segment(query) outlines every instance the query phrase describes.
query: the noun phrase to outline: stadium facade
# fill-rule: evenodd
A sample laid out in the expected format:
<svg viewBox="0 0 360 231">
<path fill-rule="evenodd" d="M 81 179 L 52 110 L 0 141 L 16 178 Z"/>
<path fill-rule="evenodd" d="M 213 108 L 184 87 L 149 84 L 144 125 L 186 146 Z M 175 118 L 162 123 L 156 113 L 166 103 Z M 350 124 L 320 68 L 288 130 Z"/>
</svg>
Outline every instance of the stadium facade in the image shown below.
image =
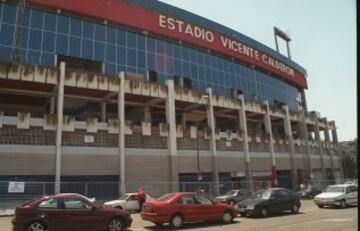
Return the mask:
<svg viewBox="0 0 360 231">
<path fill-rule="evenodd" d="M 130 191 L 141 185 L 155 194 L 173 190 L 192 190 L 195 183 L 212 182 L 210 190 L 217 194 L 231 187 L 249 185 L 253 190 L 259 181 L 290 188 L 305 180 L 340 181 L 342 176 L 335 122 L 307 110 L 305 94 L 307 87 L 307 74 L 305 69 L 284 55 L 242 34 L 204 18 L 158 1 L 132 0 L 63 1 L 59 0 L 0 1 L 0 181 L 53 182 L 53 187 L 44 187 L 45 191 L 84 191 L 81 187 L 64 183 L 79 182 L 119 183 L 119 187 L 110 190 Z M 98 185 L 88 190 L 98 194 L 103 188 Z"/>
</svg>

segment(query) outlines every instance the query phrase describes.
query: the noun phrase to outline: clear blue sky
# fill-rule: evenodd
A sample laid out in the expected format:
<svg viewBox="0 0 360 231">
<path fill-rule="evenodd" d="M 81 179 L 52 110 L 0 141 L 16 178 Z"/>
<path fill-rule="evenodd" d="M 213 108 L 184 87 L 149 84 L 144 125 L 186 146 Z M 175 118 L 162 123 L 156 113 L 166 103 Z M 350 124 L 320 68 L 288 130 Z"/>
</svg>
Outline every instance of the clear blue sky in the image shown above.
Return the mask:
<svg viewBox="0 0 360 231">
<path fill-rule="evenodd" d="M 308 74 L 308 88 L 306 94 L 309 111 L 314 110 L 319 111 L 322 117 L 327 117 L 328 120 L 335 120 L 337 128 L 339 141 L 351 140 L 357 137 L 357 124 L 356 73 L 356 4 L 355 0 L 251 0 L 223 0 L 219 1 L 201 0 L 161 0 L 164 2 L 176 6 L 212 20 L 242 33 L 274 49 L 275 45 L 273 30 L 273 25 L 278 27 L 289 34 L 292 40 L 290 46 L 292 59 L 306 69 Z M 285 44 L 280 44 L 280 51 L 286 55 Z"/>
</svg>

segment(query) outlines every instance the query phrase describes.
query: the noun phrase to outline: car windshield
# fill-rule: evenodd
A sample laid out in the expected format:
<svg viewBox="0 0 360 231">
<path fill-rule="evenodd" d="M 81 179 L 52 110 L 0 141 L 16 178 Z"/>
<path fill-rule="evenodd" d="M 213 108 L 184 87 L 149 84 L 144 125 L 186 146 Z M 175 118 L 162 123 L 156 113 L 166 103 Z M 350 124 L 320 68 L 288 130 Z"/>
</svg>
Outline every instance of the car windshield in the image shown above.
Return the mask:
<svg viewBox="0 0 360 231">
<path fill-rule="evenodd" d="M 341 186 L 331 186 L 327 187 L 324 191 L 325 192 L 339 192 L 337 193 L 343 192 L 345 191 L 345 187 Z"/>
<path fill-rule="evenodd" d="M 271 195 L 271 191 L 265 190 L 261 190 L 259 191 L 254 193 L 253 196 L 254 199 L 263 199 L 267 200 L 269 199 Z"/>
<path fill-rule="evenodd" d="M 118 199 L 121 200 L 126 200 L 129 196 L 129 194 L 124 194 Z"/>
<path fill-rule="evenodd" d="M 231 190 L 229 191 L 224 195 L 229 196 L 236 195 L 237 191 L 235 190 Z"/>
<path fill-rule="evenodd" d="M 169 193 L 165 194 L 156 199 L 158 201 L 167 201 L 173 197 L 174 195 L 174 193 Z"/>
</svg>

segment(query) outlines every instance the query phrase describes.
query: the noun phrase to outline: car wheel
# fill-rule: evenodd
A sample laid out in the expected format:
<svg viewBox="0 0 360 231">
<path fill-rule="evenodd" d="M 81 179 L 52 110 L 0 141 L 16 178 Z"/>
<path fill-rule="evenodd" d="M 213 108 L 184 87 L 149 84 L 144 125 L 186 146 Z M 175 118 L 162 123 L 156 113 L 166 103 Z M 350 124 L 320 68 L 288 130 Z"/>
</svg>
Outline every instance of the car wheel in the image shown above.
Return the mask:
<svg viewBox="0 0 360 231">
<path fill-rule="evenodd" d="M 230 200 L 228 203 L 229 205 L 234 206 L 235 203 L 234 200 Z"/>
<path fill-rule="evenodd" d="M 114 218 L 112 219 L 111 219 L 108 225 L 108 231 L 122 231 L 124 228 L 124 223 L 122 219 L 118 218 Z"/>
<path fill-rule="evenodd" d="M 345 200 L 341 200 L 340 203 L 340 208 L 346 208 L 346 201 Z"/>
<path fill-rule="evenodd" d="M 269 214 L 268 209 L 266 207 L 262 207 L 260 210 L 260 213 L 262 217 L 267 217 Z"/>
<path fill-rule="evenodd" d="M 239 213 L 241 217 L 246 217 L 246 213 L 244 212 L 240 212 L 242 213 Z"/>
<path fill-rule="evenodd" d="M 299 211 L 299 206 L 296 204 L 294 204 L 291 209 L 292 213 L 298 213 Z"/>
<path fill-rule="evenodd" d="M 234 217 L 232 212 L 227 210 L 227 211 L 224 212 L 222 218 L 223 223 L 230 223 L 232 222 Z"/>
<path fill-rule="evenodd" d="M 177 214 L 175 215 L 171 218 L 170 225 L 174 228 L 176 229 L 179 228 L 183 225 L 183 217 L 181 215 Z"/>
<path fill-rule="evenodd" d="M 45 224 L 39 221 L 35 221 L 35 222 L 30 223 L 27 228 L 26 230 L 29 231 L 46 231 L 47 229 Z"/>
</svg>

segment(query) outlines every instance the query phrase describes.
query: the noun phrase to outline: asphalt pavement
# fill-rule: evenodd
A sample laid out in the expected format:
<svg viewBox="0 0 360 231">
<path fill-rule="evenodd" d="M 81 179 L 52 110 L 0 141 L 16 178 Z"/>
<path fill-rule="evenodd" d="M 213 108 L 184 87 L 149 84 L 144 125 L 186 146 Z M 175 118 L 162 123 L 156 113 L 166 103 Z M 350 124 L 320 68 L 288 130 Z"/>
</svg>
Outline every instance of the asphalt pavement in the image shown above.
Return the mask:
<svg viewBox="0 0 360 231">
<path fill-rule="evenodd" d="M 355 206 L 343 209 L 333 208 L 319 208 L 310 200 L 303 200 L 302 203 L 299 214 L 292 214 L 289 212 L 285 212 L 277 215 L 273 215 L 267 218 L 249 218 L 237 217 L 232 224 L 225 225 L 218 222 L 189 224 L 185 224 L 181 230 L 196 231 L 215 231 L 219 230 L 224 231 L 258 231 L 262 230 L 271 231 L 288 231 L 286 230 L 295 231 L 345 231 L 353 231 L 358 230 L 358 211 L 357 206 Z M 155 230 L 163 231 L 172 230 L 166 225 L 161 227 L 157 227 L 150 222 L 142 220 L 139 214 L 132 214 L 133 219 L 133 223 L 129 231 L 148 231 Z M 11 231 L 11 217 L 2 217 L 0 220 L 0 231 Z"/>
</svg>

